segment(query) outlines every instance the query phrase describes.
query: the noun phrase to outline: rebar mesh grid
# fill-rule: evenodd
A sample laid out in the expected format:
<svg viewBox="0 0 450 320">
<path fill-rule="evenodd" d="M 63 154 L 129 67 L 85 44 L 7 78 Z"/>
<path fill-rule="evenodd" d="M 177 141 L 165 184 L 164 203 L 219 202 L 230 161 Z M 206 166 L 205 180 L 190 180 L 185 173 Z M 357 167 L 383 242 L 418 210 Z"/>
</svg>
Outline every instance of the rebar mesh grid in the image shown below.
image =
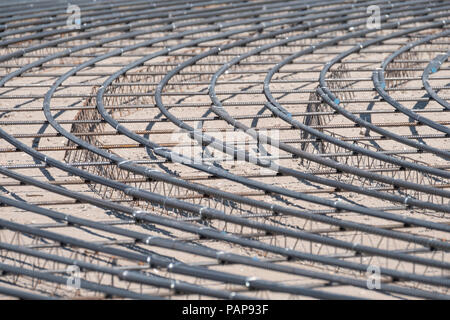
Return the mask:
<svg viewBox="0 0 450 320">
<path fill-rule="evenodd" d="M 26 1 L 0 3 L 0 298 L 47 299 L 113 298 L 150 299 L 309 299 L 396 298 L 448 299 L 450 283 L 450 197 L 449 34 L 450 3 L 446 1 L 271 1 L 203 0 L 181 1 Z M 380 10 L 378 25 L 372 28 L 373 8 Z"/>
</svg>

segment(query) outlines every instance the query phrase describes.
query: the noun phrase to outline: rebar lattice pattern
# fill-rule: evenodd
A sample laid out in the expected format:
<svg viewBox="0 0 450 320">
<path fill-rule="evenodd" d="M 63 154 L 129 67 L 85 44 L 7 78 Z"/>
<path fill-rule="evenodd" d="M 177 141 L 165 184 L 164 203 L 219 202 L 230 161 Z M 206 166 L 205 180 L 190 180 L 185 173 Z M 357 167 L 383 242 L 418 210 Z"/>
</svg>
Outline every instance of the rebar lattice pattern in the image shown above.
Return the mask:
<svg viewBox="0 0 450 320">
<path fill-rule="evenodd" d="M 198 0 L 186 1 L 107 0 L 51 1 L 0 1 L 0 298 L 51 298 L 212 299 L 363 298 L 450 299 L 450 177 L 449 30 L 450 5 L 449 1 L 346 1 Z M 374 16 L 379 9 L 379 23 L 373 26 Z"/>
</svg>

